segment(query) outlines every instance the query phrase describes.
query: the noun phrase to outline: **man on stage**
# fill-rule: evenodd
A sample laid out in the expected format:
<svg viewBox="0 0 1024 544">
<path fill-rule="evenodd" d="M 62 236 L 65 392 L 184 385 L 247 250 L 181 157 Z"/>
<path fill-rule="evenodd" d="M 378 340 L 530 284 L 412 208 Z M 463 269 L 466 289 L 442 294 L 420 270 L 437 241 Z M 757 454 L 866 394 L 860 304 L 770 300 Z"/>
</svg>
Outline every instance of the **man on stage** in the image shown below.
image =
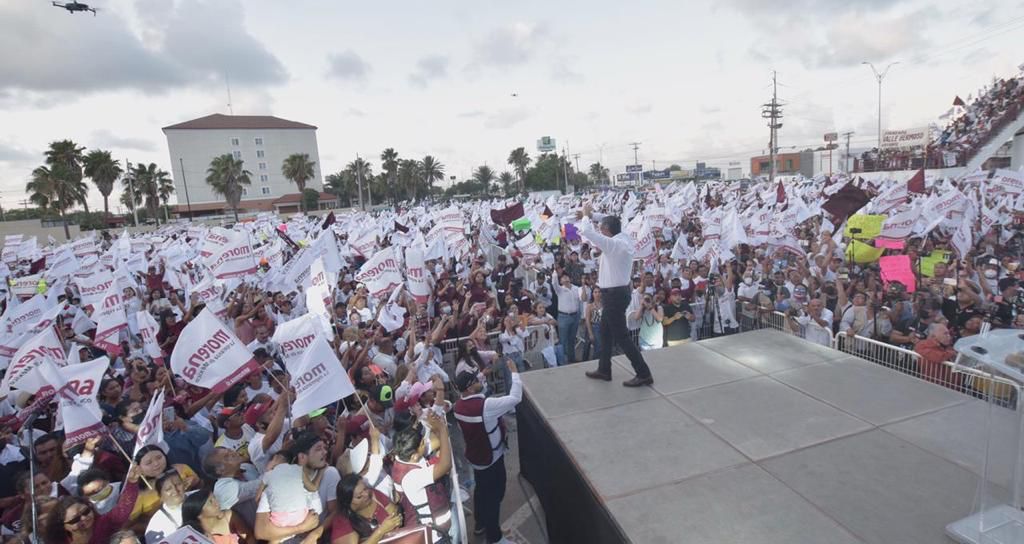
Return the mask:
<svg viewBox="0 0 1024 544">
<path fill-rule="evenodd" d="M 611 356 L 614 345 L 619 345 L 633 366 L 635 377 L 622 383 L 627 387 L 636 387 L 653 384 L 653 377 L 637 345 L 629 335 L 626 325 L 625 313 L 630 300 L 630 276 L 635 248 L 633 239 L 627 234 L 621 232 L 621 222 L 618 216 L 607 215 L 600 219 L 600 232 L 593 230 L 591 206 L 588 202 L 576 216 L 581 220 L 580 235 L 602 250 L 599 260 L 597 285 L 601 290 L 603 310 L 600 326 L 601 343 L 600 344 L 598 370 L 585 372 L 588 378 L 611 381 Z"/>
</svg>

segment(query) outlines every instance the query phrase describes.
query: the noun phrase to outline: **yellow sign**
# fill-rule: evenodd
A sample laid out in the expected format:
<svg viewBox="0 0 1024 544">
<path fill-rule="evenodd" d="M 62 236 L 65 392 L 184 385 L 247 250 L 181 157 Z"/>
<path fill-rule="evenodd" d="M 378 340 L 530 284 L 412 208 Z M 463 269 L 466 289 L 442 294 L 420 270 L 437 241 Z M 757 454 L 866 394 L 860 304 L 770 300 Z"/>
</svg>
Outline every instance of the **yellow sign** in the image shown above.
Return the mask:
<svg viewBox="0 0 1024 544">
<path fill-rule="evenodd" d="M 923 276 L 928 277 L 932 277 L 934 274 L 934 266 L 939 263 L 948 263 L 951 255 L 948 251 L 940 250 L 936 250 L 930 254 L 920 258 L 920 271 Z"/>
<path fill-rule="evenodd" d="M 886 215 L 880 215 L 855 214 L 848 219 L 844 235 L 850 238 L 865 240 L 870 240 L 880 235 Z"/>
<path fill-rule="evenodd" d="M 872 263 L 879 260 L 886 248 L 876 248 L 856 240 L 851 240 L 846 250 L 846 256 L 849 261 L 860 264 L 865 264 Z"/>
</svg>

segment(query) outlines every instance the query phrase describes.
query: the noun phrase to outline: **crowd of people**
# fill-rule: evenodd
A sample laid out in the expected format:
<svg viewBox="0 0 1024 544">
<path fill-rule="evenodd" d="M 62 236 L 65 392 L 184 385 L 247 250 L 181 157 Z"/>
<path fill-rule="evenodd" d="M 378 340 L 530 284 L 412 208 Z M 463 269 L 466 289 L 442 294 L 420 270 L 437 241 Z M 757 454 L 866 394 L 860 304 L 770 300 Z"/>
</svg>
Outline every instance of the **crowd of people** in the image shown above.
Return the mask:
<svg viewBox="0 0 1024 544">
<path fill-rule="evenodd" d="M 6 279 L 0 348 L 6 367 L 0 413 L 0 530 L 9 542 L 155 543 L 187 528 L 214 542 L 380 542 L 403 532 L 428 531 L 434 542 L 460 542 L 464 532 L 488 542 L 507 542 L 499 518 L 506 482 L 506 426 L 523 394 L 519 373 L 537 366 L 556 366 L 594 359 L 601 348 L 602 294 L 597 287 L 600 248 L 587 242 L 580 208 L 616 216 L 635 242 L 625 323 L 642 351 L 735 332 L 781 314 L 788 329 L 812 342 L 831 346 L 836 335 L 866 338 L 917 351 L 928 365 L 951 359 L 953 342 L 989 327 L 1024 327 L 1020 232 L 1024 201 L 1020 185 L 987 177 L 929 181 L 922 191 L 890 179 L 877 185 L 838 176 L 755 183 L 745 189 L 725 183 L 687 184 L 546 198 L 424 205 L 327 217 L 262 215 L 224 229 L 183 222 L 148 233 L 97 236 L 59 245 L 19 236 L 6 239 L 0 272 Z M 357 393 L 300 414 L 291 411 L 306 375 L 294 365 L 298 341 L 288 332 L 310 317 Z M 251 354 L 254 366 L 222 388 L 178 366 L 197 332 L 188 326 L 212 316 Z M 61 394 L 69 384 L 53 383 L 47 372 L 25 373 L 29 361 L 53 362 L 61 370 L 105 360 L 102 379 L 89 394 L 100 407 L 102 422 L 84 435 L 72 423 L 79 418 Z M 862 254 L 869 240 L 845 228 L 857 211 L 887 215 L 879 234 L 903 227 L 897 244 Z M 907 255 L 910 277 L 893 280 L 880 258 Z M 141 444 L 152 414 L 159 414 L 160 442 Z M 97 277 L 107 277 L 114 287 L 96 291 Z M 845 206 L 850 192 L 864 196 L 858 206 Z M 109 310 L 112 288 L 121 296 L 119 305 Z M 909 227 L 888 224 L 889 218 L 909 219 Z M 57 344 L 38 343 L 55 329 Z"/>
<path fill-rule="evenodd" d="M 996 79 L 991 85 L 980 90 L 978 96 L 966 102 L 957 97 L 954 105 L 945 116 L 951 119 L 944 128 L 936 131 L 925 147 L 872 149 L 862 152 L 859 159 L 858 171 L 901 170 L 925 168 L 930 169 L 965 166 L 975 156 L 982 146 L 986 144 L 1009 123 L 1017 118 L 1024 107 L 1024 76 L 1018 75 L 1013 77 Z"/>
</svg>

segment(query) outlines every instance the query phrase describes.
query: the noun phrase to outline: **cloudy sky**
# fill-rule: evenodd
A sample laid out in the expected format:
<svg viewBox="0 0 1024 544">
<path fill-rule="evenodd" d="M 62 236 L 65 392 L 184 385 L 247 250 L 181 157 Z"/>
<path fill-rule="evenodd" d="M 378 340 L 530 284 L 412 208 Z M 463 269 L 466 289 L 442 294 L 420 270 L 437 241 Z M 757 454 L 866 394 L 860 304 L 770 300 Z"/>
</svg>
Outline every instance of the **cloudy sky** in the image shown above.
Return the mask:
<svg viewBox="0 0 1024 544">
<path fill-rule="evenodd" d="M 523 145 L 534 155 L 536 139 L 548 134 L 579 157 L 581 168 L 602 158 L 614 173 L 632 160 L 631 141 L 642 142 L 638 155 L 645 164 L 692 166 L 697 159 L 723 165 L 761 153 L 768 141 L 759 106 L 770 97 L 771 70 L 778 71 L 780 97 L 786 104 L 781 147 L 818 145 L 824 132 L 854 130 L 853 147 L 875 141 L 877 85 L 864 59 L 881 66 L 899 60 L 884 82 L 883 126 L 896 128 L 920 126 L 937 120 L 958 93 L 965 98 L 996 76 L 1012 76 L 1024 59 L 1024 3 L 1020 0 L 955 1 L 943 0 L 791 0 L 783 4 L 760 0 L 496 2 L 441 1 L 349 2 L 302 0 L 89 0 L 101 13 L 71 15 L 42 0 L 0 0 L 0 204 L 20 207 L 26 179 L 50 140 L 70 138 L 87 147 L 109 149 L 118 157 L 170 167 L 162 126 L 217 112 L 227 113 L 226 78 L 230 81 L 235 114 L 269 114 L 317 125 L 323 172 L 337 171 L 358 154 L 373 158 L 376 172 L 381 149 L 394 146 L 404 158 L 435 154 L 460 180 L 485 163 L 501 172 L 510 149 Z M 91 200 L 98 205 L 102 199 L 94 189 Z"/>
</svg>

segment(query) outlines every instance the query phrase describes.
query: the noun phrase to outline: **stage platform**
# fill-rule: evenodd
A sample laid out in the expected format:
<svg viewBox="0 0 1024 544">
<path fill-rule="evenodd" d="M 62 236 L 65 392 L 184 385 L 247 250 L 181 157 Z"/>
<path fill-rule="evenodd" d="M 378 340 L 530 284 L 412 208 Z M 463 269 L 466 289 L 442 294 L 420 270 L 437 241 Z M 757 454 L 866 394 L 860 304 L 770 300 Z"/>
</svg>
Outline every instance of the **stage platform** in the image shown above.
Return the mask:
<svg viewBox="0 0 1024 544">
<path fill-rule="evenodd" d="M 930 544 L 952 542 L 944 533 L 945 525 L 971 514 L 984 460 L 988 405 L 979 400 L 779 332 L 762 330 L 644 353 L 656 379 L 653 388 L 626 389 L 620 383 L 633 375 L 626 358 L 615 358 L 612 383 L 587 379 L 582 373 L 597 366 L 592 362 L 524 373 L 524 400 L 517 411 L 521 471 L 534 487 L 543 505 L 551 543 L 756 543 L 760 544 L 829 543 Z M 1010 458 L 993 480 L 1003 490 L 1009 485 Z M 996 425 L 1014 425 L 1010 412 L 998 407 Z"/>
</svg>

